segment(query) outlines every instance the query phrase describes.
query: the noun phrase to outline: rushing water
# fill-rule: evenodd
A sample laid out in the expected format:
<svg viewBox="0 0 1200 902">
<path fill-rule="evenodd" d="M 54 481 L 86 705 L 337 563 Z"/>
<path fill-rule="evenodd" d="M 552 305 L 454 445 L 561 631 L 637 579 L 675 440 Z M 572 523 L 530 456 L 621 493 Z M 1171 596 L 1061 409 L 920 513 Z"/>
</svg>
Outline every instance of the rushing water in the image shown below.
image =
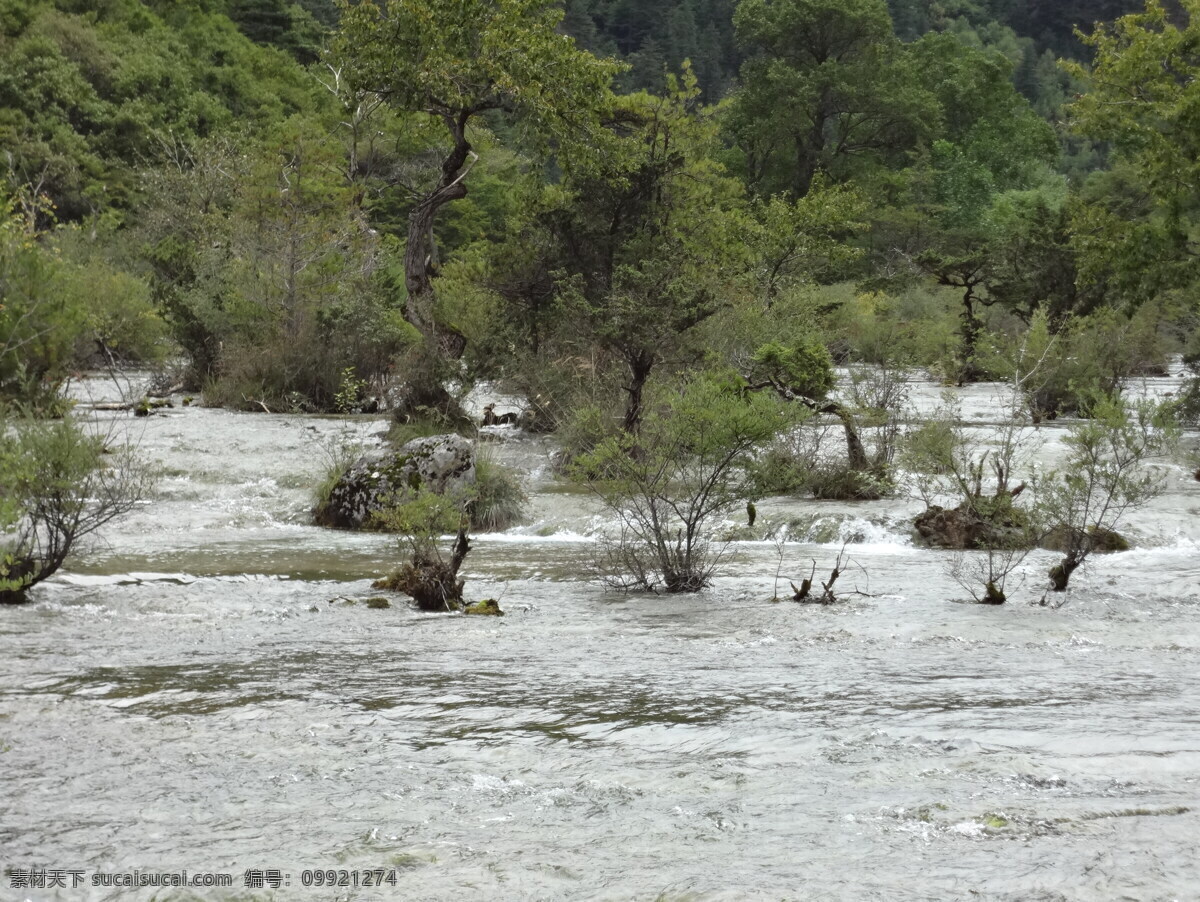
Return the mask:
<svg viewBox="0 0 1200 902">
<path fill-rule="evenodd" d="M 1011 604 L 998 608 L 956 603 L 965 593 L 946 574 L 947 555 L 914 546 L 905 523 L 920 506 L 904 499 L 851 505 L 779 499 L 760 505 L 760 525 L 791 523 L 788 542 L 738 541 L 714 587 L 694 597 L 622 597 L 585 579 L 599 513 L 586 497 L 553 485 L 540 441 L 504 442 L 497 453 L 531 473 L 533 522 L 504 534 L 479 536 L 467 562 L 468 594 L 501 597 L 503 620 L 365 608 L 370 580 L 396 561 L 395 540 L 307 526 L 308 497 L 328 446 L 344 439 L 375 443 L 384 420 L 299 417 L 178 408 L 142 421 L 104 414 L 164 467 L 157 494 L 18 609 L 0 610 L 0 866 L 84 870 L 89 885 L 74 889 L 16 889 L 4 875 L 0 899 L 448 899 L 1151 900 L 1200 899 L 1200 487 L 1181 466 L 1168 471 L 1169 492 L 1130 520 L 1134 551 L 1097 558 L 1075 578 L 1070 603 L 1059 609 L 1032 606 L 1052 554 L 1032 554 Z M 853 559 L 838 585 L 854 593 L 832 608 L 769 602 L 776 580 L 829 569 L 844 540 Z M 125 890 L 90 887 L 93 874 L 183 870 L 234 874 L 233 889 Z M 304 869 L 395 869 L 395 887 L 303 888 Z M 995 407 L 988 386 L 963 393 L 964 417 L 986 431 Z M 246 869 L 277 869 L 292 882 L 277 890 L 244 888 Z M 1042 464 L 1061 453 L 1062 425 L 1043 427 Z M 938 390 L 915 385 L 917 401 L 928 406 Z"/>
</svg>

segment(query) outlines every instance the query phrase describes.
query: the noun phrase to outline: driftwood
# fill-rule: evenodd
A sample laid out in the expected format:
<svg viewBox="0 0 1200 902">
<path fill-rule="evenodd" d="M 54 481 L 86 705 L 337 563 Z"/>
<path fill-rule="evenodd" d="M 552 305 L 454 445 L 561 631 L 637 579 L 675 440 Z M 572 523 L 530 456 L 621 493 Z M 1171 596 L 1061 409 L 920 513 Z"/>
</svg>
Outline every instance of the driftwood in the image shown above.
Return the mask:
<svg viewBox="0 0 1200 902">
<path fill-rule="evenodd" d="M 807 605 L 831 605 L 839 599 L 834 592 L 834 585 L 842 574 L 846 572 L 846 567 L 854 562 L 846 557 L 846 546 L 842 545 L 828 578 L 821 585 L 821 594 L 815 594 L 812 586 L 817 576 L 817 562 L 812 560 L 812 569 L 808 576 L 800 582 L 799 587 L 793 582 L 787 582 L 792 588 L 792 600 Z M 854 588 L 852 595 L 867 595 Z"/>
<path fill-rule="evenodd" d="M 168 398 L 153 398 L 145 397 L 135 401 L 123 402 L 100 402 L 80 406 L 86 409 L 98 411 L 134 411 L 136 415 L 143 416 L 148 415 L 150 411 L 163 408 L 173 408 L 173 404 Z"/>
<path fill-rule="evenodd" d="M 790 583 L 794 594 L 792 600 L 804 603 L 827 604 L 835 603 L 837 599 L 833 591 L 833 587 L 841 572 L 840 567 L 836 564 L 831 572 L 830 577 L 827 581 L 821 583 L 821 595 L 812 596 L 812 585 L 815 574 L 816 563 L 814 559 L 812 572 L 809 577 L 802 580 L 800 587 L 796 587 L 795 583 Z"/>
</svg>

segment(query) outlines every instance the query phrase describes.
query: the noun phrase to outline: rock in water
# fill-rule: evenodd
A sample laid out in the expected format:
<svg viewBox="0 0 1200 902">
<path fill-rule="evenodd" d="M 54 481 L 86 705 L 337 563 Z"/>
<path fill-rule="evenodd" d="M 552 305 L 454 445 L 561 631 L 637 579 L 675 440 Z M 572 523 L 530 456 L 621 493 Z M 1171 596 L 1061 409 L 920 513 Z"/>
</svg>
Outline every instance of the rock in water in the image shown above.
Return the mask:
<svg viewBox="0 0 1200 902">
<path fill-rule="evenodd" d="M 468 615 L 497 616 L 504 616 L 504 612 L 500 608 L 497 600 L 493 599 L 485 599 L 466 606 L 464 613 Z"/>
<path fill-rule="evenodd" d="M 439 494 L 461 492 L 474 485 L 476 475 L 473 443 L 455 433 L 414 439 L 398 450 L 366 455 L 350 466 L 330 492 L 328 500 L 314 510 L 314 520 L 319 525 L 342 528 L 358 529 L 368 525 L 372 514 L 383 509 L 396 496 L 425 487 Z"/>
<path fill-rule="evenodd" d="M 945 509 L 936 505 L 931 506 L 914 520 L 914 525 L 921 538 L 930 546 L 957 550 L 995 548 L 1028 548 L 1031 542 L 1024 513 L 1018 509 L 1007 506 L 1002 507 L 989 517 L 984 517 L 967 502 L 953 509 Z"/>
<path fill-rule="evenodd" d="M 915 520 L 914 524 L 919 534 L 930 546 L 956 549 L 975 548 L 987 532 L 987 523 L 962 508 L 946 509 L 933 504 Z"/>
</svg>

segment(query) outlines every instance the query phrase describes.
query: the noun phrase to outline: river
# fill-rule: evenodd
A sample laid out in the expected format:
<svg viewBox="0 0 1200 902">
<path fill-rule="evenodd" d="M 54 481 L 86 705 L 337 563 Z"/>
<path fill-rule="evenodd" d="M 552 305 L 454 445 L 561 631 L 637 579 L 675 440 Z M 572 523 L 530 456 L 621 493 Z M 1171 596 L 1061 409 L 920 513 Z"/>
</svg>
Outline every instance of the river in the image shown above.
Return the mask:
<svg viewBox="0 0 1200 902">
<path fill-rule="evenodd" d="M 1168 468 L 1168 492 L 1128 520 L 1133 551 L 1093 558 L 1061 608 L 1034 606 L 1051 553 L 1032 554 L 1005 607 L 973 606 L 945 571 L 948 555 L 915 546 L 906 523 L 921 505 L 907 498 L 852 504 L 775 498 L 758 506 L 762 523 L 793 521 L 788 542 L 738 541 L 713 587 L 693 597 L 614 595 L 586 578 L 600 512 L 587 496 L 554 483 L 543 439 L 497 442 L 497 455 L 528 473 L 532 522 L 503 533 L 477 536 L 466 566 L 468 596 L 500 598 L 504 619 L 368 609 L 369 583 L 398 559 L 394 538 L 319 529 L 308 524 L 309 494 L 333 442 L 376 443 L 385 419 L 288 416 L 178 407 L 144 420 L 103 412 L 93 417 L 131 435 L 163 471 L 155 495 L 33 593 L 33 604 L 0 611 L 0 861 L 0 899 L 405 899 L 1200 900 L 1200 485 L 1182 465 Z M 847 539 L 843 600 L 830 608 L 771 602 L 777 571 L 794 578 L 828 569 Z M 130 890 L 91 885 L 96 874 L 185 870 L 233 874 L 232 889 Z M 14 888 L 14 875 L 38 868 L 82 870 L 79 888 Z M 305 887 L 327 871 L 384 869 L 394 886 Z M 963 416 L 985 434 L 996 409 L 989 386 L 963 391 Z M 1066 425 L 1042 426 L 1039 460 L 1052 465 Z M 913 398 L 929 405 L 939 389 L 918 383 Z M 104 383 L 91 379 L 75 391 L 100 397 Z M 1143 387 L 1160 394 L 1178 383 L 1162 379 Z"/>
</svg>

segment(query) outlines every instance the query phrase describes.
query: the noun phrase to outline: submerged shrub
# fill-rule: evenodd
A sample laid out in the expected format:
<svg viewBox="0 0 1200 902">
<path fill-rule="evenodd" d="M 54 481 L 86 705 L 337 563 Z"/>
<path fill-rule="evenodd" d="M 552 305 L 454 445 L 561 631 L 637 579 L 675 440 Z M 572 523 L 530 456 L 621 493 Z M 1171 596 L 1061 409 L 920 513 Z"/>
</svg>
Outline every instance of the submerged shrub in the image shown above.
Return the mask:
<svg viewBox="0 0 1200 902">
<path fill-rule="evenodd" d="M 468 537 L 467 498 L 461 495 L 439 494 L 426 490 L 420 490 L 376 515 L 384 529 L 400 534 L 400 547 L 408 558 L 387 576 L 372 584 L 373 588 L 398 591 L 411 596 L 422 611 L 456 611 L 462 608 L 464 580 L 458 578 L 458 572 L 470 548 Z M 456 535 L 449 556 L 444 553 L 442 536 L 452 532 Z"/>
<path fill-rule="evenodd" d="M 766 450 L 756 455 L 746 464 L 747 475 L 756 497 L 772 495 L 808 495 L 821 500 L 875 500 L 893 494 L 895 487 L 889 475 L 890 468 L 877 452 L 870 455 L 865 468 L 852 466 L 840 450 L 844 448 L 841 428 L 810 424 L 775 438 Z"/>
<path fill-rule="evenodd" d="M 712 380 L 699 380 L 653 404 L 638 436 L 623 435 L 608 439 L 578 461 L 573 472 L 590 487 L 619 522 L 618 534 L 601 539 L 597 568 L 600 578 L 610 586 L 628 591 L 696 592 L 708 585 L 722 556 L 724 545 L 713 542 L 712 528 L 719 519 L 743 504 L 753 491 L 745 471 L 754 449 L 788 427 L 794 408 L 772 395 L 744 393 Z"/>
<path fill-rule="evenodd" d="M 814 498 L 821 500 L 835 500 L 858 501 L 877 500 L 891 495 L 895 490 L 895 486 L 887 477 L 871 472 L 857 470 L 844 464 L 828 464 L 816 468 L 810 473 L 806 488 L 811 492 Z"/>
<path fill-rule="evenodd" d="M 1056 329 L 1043 310 L 1035 312 L 1027 333 L 999 341 L 989 356 L 988 366 L 997 375 L 1018 385 L 1034 423 L 1064 416 L 1092 416 L 1092 402 L 1098 397 L 1113 397 L 1120 394 L 1124 381 L 1134 376 L 1166 372 L 1167 347 L 1157 330 L 1152 308 L 1146 307 L 1131 318 L 1107 307 L 1084 317 L 1072 317 Z"/>
</svg>

